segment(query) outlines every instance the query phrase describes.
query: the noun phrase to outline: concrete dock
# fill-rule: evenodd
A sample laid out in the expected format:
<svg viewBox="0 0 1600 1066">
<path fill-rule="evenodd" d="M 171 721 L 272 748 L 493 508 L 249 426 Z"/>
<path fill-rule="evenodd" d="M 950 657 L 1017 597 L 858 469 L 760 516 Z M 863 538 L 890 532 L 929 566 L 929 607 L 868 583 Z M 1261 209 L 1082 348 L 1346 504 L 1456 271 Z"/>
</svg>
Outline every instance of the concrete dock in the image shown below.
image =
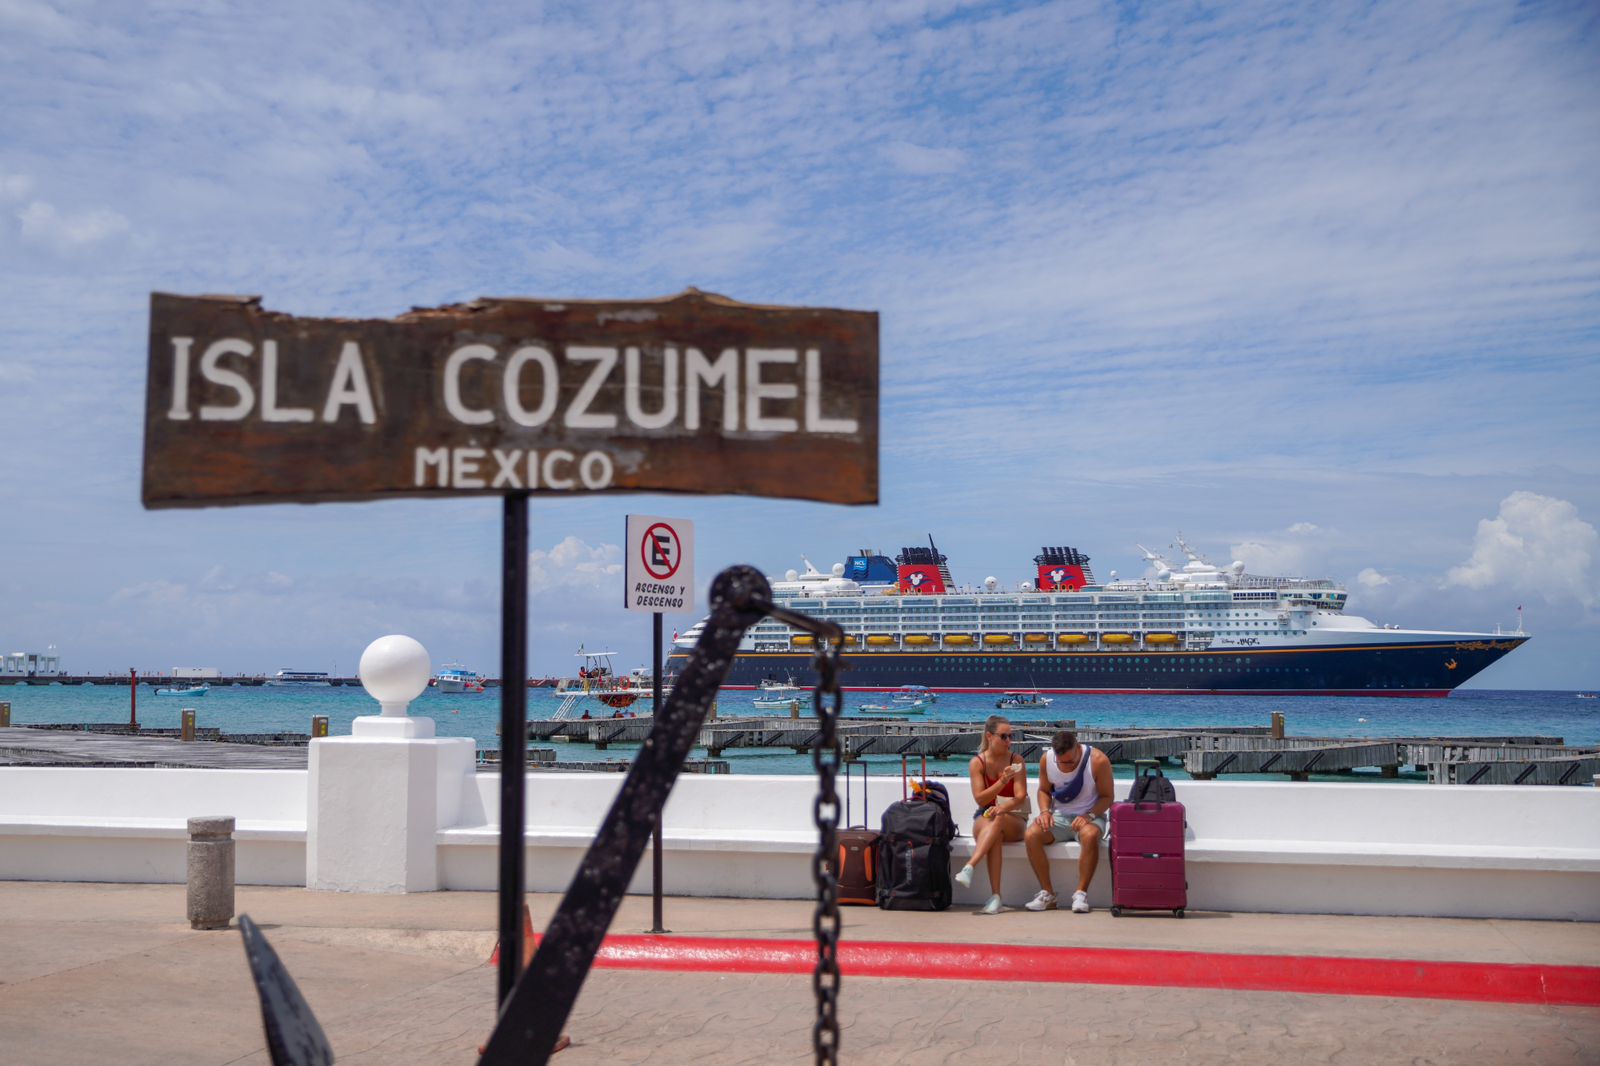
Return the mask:
<svg viewBox="0 0 1600 1066">
<path fill-rule="evenodd" d="M 1212 988 L 1162 988 L 1160 967 L 1149 967 L 1149 980 L 1125 984 L 1043 984 L 1018 971 L 1014 981 L 844 977 L 840 1006 L 843 1062 L 904 1063 L 1285 1063 L 1594 1063 L 1600 1053 L 1600 1007 Z M 0 1047 L 6 1062 L 267 1063 L 259 1011 L 237 930 L 194 932 L 186 924 L 184 886 L 113 885 L 0 882 Z M 261 925 L 315 1011 L 341 1063 L 469 1063 L 494 1021 L 495 970 L 485 964 L 494 941 L 495 897 L 490 893 L 353 895 L 241 886 L 237 906 Z M 1595 1003 L 1600 996 L 1600 929 L 1573 923 L 1193 913 L 1188 919 L 1010 911 L 988 918 L 960 908 L 938 915 L 847 908 L 844 940 L 887 954 L 913 953 L 931 943 L 1066 949 L 1089 971 L 1112 949 L 1284 956 L 1284 973 L 1326 960 L 1446 960 L 1503 967 L 1583 967 Z M 810 1063 L 811 990 L 809 976 L 646 970 L 593 970 L 567 1026 L 575 1045 L 554 1060 L 563 1063 Z M 673 936 L 804 941 L 811 935 L 809 903 L 668 898 L 664 916 Z M 648 897 L 628 897 L 611 933 L 640 934 L 651 921 Z M 542 928 L 557 900 L 530 897 L 535 927 Z"/>
</svg>

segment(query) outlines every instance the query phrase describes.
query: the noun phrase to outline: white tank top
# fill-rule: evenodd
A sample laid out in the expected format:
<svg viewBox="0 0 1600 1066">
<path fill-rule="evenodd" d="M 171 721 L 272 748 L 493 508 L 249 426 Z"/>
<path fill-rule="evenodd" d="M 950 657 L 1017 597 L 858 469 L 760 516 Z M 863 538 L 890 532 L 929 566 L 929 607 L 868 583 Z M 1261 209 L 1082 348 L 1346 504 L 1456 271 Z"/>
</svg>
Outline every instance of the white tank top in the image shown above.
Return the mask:
<svg viewBox="0 0 1600 1066">
<path fill-rule="evenodd" d="M 1073 817 L 1092 811 L 1099 798 L 1092 765 L 1093 748 L 1085 744 L 1083 748 L 1082 763 L 1084 778 L 1078 795 L 1070 802 L 1055 801 L 1054 810 L 1058 813 Z M 1044 761 L 1051 792 L 1068 782 L 1076 775 L 1078 767 L 1071 772 L 1062 771 L 1058 765 L 1058 756 L 1051 750 Z"/>
</svg>

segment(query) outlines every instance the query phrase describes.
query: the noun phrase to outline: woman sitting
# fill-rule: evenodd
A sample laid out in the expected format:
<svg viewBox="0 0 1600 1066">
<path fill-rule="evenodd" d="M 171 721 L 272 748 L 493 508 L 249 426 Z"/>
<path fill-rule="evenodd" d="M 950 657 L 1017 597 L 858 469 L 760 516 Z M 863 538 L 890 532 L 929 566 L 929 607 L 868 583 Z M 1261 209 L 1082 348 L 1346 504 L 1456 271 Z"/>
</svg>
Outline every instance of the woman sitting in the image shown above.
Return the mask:
<svg viewBox="0 0 1600 1066">
<path fill-rule="evenodd" d="M 971 859 L 955 876 L 954 880 L 965 888 L 971 885 L 975 868 L 980 861 L 987 860 L 987 869 L 992 895 L 981 909 L 982 914 L 998 914 L 1002 908 L 1000 892 L 1002 858 L 1001 843 L 1023 840 L 1027 824 L 1028 796 L 1026 763 L 1011 751 L 1012 725 L 1004 716 L 992 715 L 987 719 L 981 749 L 968 766 L 973 796 L 978 806 L 973 828 L 974 848 Z"/>
</svg>

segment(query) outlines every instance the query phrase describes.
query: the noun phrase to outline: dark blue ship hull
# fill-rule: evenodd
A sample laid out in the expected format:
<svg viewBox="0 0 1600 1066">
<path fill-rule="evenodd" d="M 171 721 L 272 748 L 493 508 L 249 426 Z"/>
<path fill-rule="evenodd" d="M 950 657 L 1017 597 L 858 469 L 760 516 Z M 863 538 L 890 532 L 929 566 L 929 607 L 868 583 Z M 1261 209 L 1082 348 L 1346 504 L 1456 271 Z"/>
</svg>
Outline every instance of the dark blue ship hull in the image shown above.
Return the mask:
<svg viewBox="0 0 1600 1066">
<path fill-rule="evenodd" d="M 846 650 L 844 687 L 854 690 L 889 690 L 916 683 L 939 691 L 976 692 L 1031 688 L 1054 693 L 1327 695 L 1441 697 L 1520 645 L 1528 638 L 1516 635 L 1390 645 L 1378 649 L 1367 645 L 1288 649 L 1259 648 L 1194 651 L 997 651 L 990 649 L 920 652 Z M 783 652 L 744 652 L 737 655 L 724 687 L 754 689 L 762 680 L 794 678 L 803 685 L 812 672 L 810 650 Z M 669 665 L 681 669 L 686 657 L 676 652 Z"/>
</svg>

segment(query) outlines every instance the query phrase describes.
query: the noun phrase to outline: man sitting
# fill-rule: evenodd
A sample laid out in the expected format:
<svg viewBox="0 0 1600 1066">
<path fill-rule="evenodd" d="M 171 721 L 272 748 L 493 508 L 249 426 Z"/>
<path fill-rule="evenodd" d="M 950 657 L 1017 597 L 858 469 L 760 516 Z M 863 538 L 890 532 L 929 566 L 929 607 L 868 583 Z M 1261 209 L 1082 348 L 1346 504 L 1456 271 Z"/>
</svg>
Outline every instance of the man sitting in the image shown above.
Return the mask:
<svg viewBox="0 0 1600 1066">
<path fill-rule="evenodd" d="M 1024 838 L 1027 855 L 1042 890 L 1025 906 L 1033 912 L 1057 908 L 1045 846 L 1056 842 L 1076 840 L 1080 844 L 1079 881 L 1070 906 L 1074 913 L 1089 913 L 1087 893 L 1098 864 L 1099 846 L 1106 829 L 1105 814 L 1113 804 L 1113 776 L 1111 762 L 1103 752 L 1079 743 L 1075 731 L 1061 730 L 1052 737 L 1051 750 L 1042 754 L 1038 779 L 1039 814 L 1028 826 Z"/>
</svg>

